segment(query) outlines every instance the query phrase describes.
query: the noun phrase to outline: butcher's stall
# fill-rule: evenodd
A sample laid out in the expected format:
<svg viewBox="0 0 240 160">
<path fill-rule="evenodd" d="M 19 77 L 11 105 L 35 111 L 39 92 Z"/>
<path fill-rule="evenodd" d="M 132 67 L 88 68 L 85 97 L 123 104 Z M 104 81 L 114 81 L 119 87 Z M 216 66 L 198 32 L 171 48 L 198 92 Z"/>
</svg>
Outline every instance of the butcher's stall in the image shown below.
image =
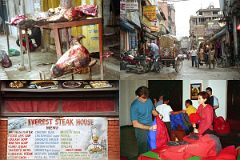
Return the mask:
<svg viewBox="0 0 240 160">
<path fill-rule="evenodd" d="M 57 78 L 69 73 L 74 75 L 75 74 L 89 74 L 88 79 L 92 79 L 92 67 L 99 63 L 99 70 L 101 77 L 99 78 L 103 79 L 103 42 L 102 37 L 103 33 L 102 18 L 102 14 L 101 3 L 97 2 L 96 4 L 85 4 L 73 6 L 69 5 L 67 6 L 62 3 L 59 7 L 53 8 L 49 8 L 46 12 L 41 11 L 35 12 L 33 15 L 25 14 L 18 15 L 12 18 L 10 22 L 6 22 L 7 27 L 15 27 L 17 28 L 19 40 L 18 41 L 20 48 L 21 64 L 20 62 L 19 70 L 26 70 L 30 72 L 32 69 L 32 64 L 31 51 L 40 46 L 37 42 L 33 41 L 31 36 L 29 32 L 33 32 L 33 29 L 40 28 L 43 33 L 46 29 L 51 32 L 47 32 L 53 36 L 57 58 L 57 62 L 52 66 L 51 71 L 51 75 L 50 79 Z M 72 32 L 76 27 L 83 26 L 88 26 L 91 28 L 95 24 L 97 28 L 93 31 L 99 34 L 96 36 L 94 41 L 91 36 L 90 31 L 85 32 L 87 27 L 82 28 L 82 35 L 75 35 L 74 37 Z M 92 45 L 95 45 L 96 37 L 98 41 L 97 47 L 99 45 L 99 61 L 95 59 L 91 58 Z M 92 43 L 89 47 L 89 45 L 84 45 L 81 40 L 82 38 L 87 39 L 91 39 Z M 7 38 L 8 54 L 10 51 L 9 34 L 8 32 Z M 41 45 L 42 48 L 44 47 L 43 51 L 49 50 L 49 45 Z M 25 64 L 24 54 L 28 55 L 27 56 L 27 67 Z M 44 79 L 44 76 L 39 78 Z M 45 44 L 44 40 L 42 40 Z"/>
</svg>

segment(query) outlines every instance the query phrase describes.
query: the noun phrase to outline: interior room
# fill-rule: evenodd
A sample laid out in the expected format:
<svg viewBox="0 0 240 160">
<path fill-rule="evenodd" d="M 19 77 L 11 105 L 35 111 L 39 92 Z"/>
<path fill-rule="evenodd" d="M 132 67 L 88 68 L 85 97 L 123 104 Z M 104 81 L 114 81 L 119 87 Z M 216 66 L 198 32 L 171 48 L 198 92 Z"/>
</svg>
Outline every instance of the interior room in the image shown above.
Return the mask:
<svg viewBox="0 0 240 160">
<path fill-rule="evenodd" d="M 239 115 L 240 111 L 240 108 L 238 104 L 240 104 L 240 95 L 239 91 L 240 89 L 240 85 L 239 81 L 212 80 L 195 80 L 173 81 L 155 81 L 135 80 L 132 81 L 120 81 L 120 122 L 121 130 L 121 159 L 131 159 L 129 160 L 139 159 L 137 143 L 135 136 L 135 131 L 131 122 L 130 109 L 131 103 L 138 97 L 135 95 L 135 91 L 139 86 L 144 86 L 148 87 L 149 91 L 149 96 L 152 101 L 160 94 L 165 94 L 169 95 L 170 102 L 169 103 L 173 111 L 177 111 L 186 109 L 185 104 L 185 100 L 192 99 L 193 106 L 197 109 L 199 105 L 198 100 L 194 100 L 191 94 L 192 86 L 195 85 L 199 85 L 199 91 L 205 91 L 207 87 L 212 87 L 212 94 L 217 97 L 219 104 L 219 108 L 216 109 L 216 113 L 217 117 L 223 117 L 226 122 L 230 125 L 230 133 L 223 135 L 218 136 L 221 142 L 222 148 L 233 145 L 236 147 L 240 146 L 240 119 Z"/>
</svg>

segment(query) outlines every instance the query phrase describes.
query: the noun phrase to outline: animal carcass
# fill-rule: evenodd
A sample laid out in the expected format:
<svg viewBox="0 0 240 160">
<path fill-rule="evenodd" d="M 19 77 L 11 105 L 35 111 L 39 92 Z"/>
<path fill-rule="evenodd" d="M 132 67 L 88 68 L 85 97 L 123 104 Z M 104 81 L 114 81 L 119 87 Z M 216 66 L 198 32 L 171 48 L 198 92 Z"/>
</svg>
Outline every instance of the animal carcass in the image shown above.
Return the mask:
<svg viewBox="0 0 240 160">
<path fill-rule="evenodd" d="M 84 68 L 88 67 L 91 60 L 89 52 L 84 46 L 80 44 L 80 39 L 82 39 L 84 37 L 82 36 L 77 39 L 73 39 L 72 43 L 71 44 L 71 48 L 65 53 L 63 55 L 51 69 L 51 73 L 52 77 L 59 77 L 67 73 L 71 73 Z"/>
</svg>

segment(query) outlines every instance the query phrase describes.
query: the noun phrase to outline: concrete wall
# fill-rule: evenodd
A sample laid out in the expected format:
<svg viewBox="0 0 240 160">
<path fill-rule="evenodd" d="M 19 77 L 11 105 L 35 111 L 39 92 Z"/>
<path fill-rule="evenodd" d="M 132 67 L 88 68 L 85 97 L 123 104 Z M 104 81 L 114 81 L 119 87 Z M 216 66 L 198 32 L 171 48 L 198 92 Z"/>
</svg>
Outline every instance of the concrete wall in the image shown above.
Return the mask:
<svg viewBox="0 0 240 160">
<path fill-rule="evenodd" d="M 159 5 L 166 18 L 165 22 L 164 23 L 167 28 L 168 25 L 168 15 L 169 17 L 168 12 L 168 6 L 167 2 L 159 2 Z"/>
<path fill-rule="evenodd" d="M 125 80 L 121 80 L 120 83 L 120 105 L 119 103 L 120 109 L 120 124 L 121 126 L 126 125 L 131 125 L 130 114 L 130 106 L 133 101 L 136 97 L 135 94 L 135 90 L 139 87 L 145 85 L 143 86 L 148 86 L 148 81 L 141 81 L 133 80 L 129 81 Z"/>
</svg>

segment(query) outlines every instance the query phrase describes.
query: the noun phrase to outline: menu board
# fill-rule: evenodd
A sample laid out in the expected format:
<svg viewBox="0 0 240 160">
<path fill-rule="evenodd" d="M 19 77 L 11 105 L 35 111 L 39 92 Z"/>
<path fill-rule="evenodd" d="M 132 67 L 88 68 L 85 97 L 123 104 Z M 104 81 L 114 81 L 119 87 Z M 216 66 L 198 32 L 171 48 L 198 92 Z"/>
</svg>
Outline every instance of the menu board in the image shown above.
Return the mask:
<svg viewBox="0 0 240 160">
<path fill-rule="evenodd" d="M 107 130 L 108 122 L 106 118 L 78 117 L 57 118 L 37 117 L 23 117 L 19 118 L 8 118 L 8 151 L 7 156 L 8 160 L 20 159 L 37 160 L 67 160 L 65 159 L 74 160 L 108 160 L 108 145 Z"/>
</svg>

